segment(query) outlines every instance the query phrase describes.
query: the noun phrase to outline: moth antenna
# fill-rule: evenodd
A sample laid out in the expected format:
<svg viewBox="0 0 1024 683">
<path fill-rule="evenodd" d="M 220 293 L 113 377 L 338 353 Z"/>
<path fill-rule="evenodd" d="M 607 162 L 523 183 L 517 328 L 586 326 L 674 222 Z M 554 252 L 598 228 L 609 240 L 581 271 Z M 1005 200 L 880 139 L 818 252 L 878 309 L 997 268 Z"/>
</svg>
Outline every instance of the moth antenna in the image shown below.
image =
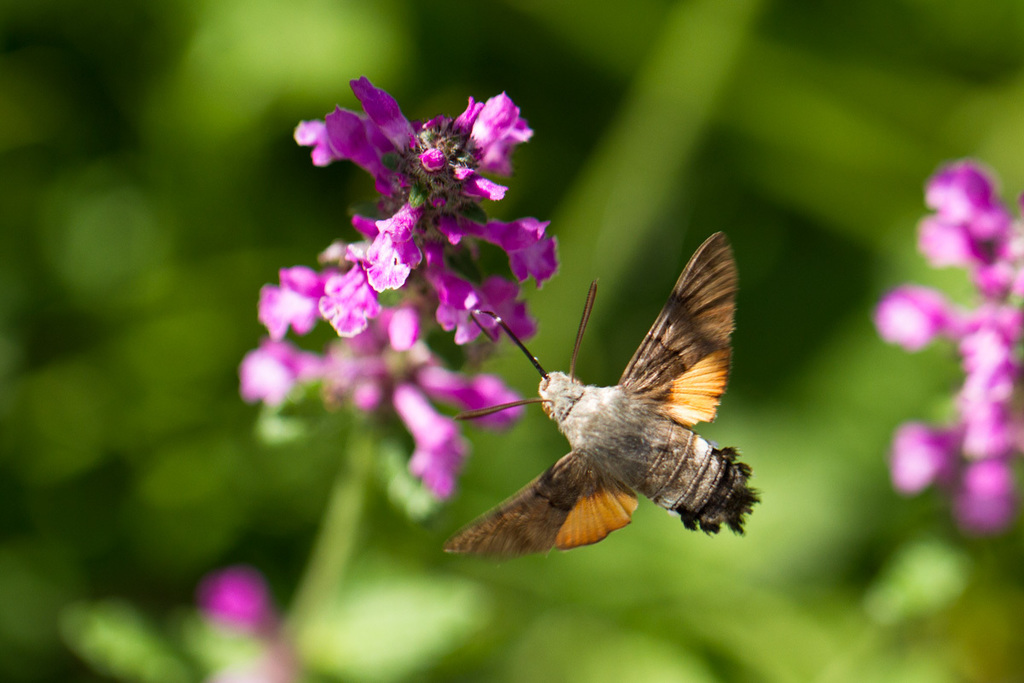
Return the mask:
<svg viewBox="0 0 1024 683">
<path fill-rule="evenodd" d="M 473 419 L 486 416 L 499 411 L 523 405 L 544 402 L 549 400 L 538 397 L 523 399 L 516 401 L 473 410 L 460 412 L 454 416 L 454 419 L 461 420 Z"/>
<path fill-rule="evenodd" d="M 578 354 L 586 327 L 593 308 L 596 297 L 597 285 L 596 279 L 591 283 L 576 338 L 571 358 L 569 373 L 570 380 L 575 378 L 575 367 Z"/>
<path fill-rule="evenodd" d="M 496 335 L 490 330 L 481 323 L 476 314 L 483 311 L 474 310 L 470 312 L 470 316 L 480 329 L 492 342 L 496 342 L 498 339 Z"/>
<path fill-rule="evenodd" d="M 536 357 L 532 354 L 512 331 L 502 318 L 495 313 L 490 311 L 476 309 L 471 311 L 471 315 L 478 314 L 484 314 L 489 316 L 503 328 L 510 338 L 526 355 L 543 378 L 547 378 L 548 374 L 540 364 Z M 476 322 L 479 326 L 479 321 Z"/>
</svg>

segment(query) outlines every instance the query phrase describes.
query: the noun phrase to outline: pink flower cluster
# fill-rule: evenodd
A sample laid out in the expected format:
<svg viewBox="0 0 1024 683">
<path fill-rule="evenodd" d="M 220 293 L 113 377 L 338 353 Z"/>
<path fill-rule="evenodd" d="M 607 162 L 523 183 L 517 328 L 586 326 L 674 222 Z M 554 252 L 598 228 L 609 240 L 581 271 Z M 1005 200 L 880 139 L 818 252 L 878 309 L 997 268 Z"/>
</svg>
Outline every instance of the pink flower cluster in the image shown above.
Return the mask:
<svg viewBox="0 0 1024 683">
<path fill-rule="evenodd" d="M 903 493 L 914 494 L 934 484 L 949 493 L 960 528 L 971 534 L 993 534 L 1005 530 L 1016 518 L 1020 502 L 1012 471 L 1013 460 L 1024 451 L 1024 424 L 1017 399 L 1021 373 L 1020 341 L 1024 335 L 1024 227 L 1001 205 L 988 172 L 972 161 L 961 161 L 941 169 L 926 185 L 926 204 L 936 212 L 920 222 L 918 248 L 934 267 L 955 266 L 967 269 L 980 301 L 973 310 L 955 306 L 941 293 L 925 287 L 905 285 L 886 294 L 875 309 L 875 324 L 882 338 L 913 352 L 922 348 L 939 335 L 956 343 L 966 379 L 955 398 L 957 417 L 953 424 L 935 427 L 912 421 L 899 428 L 892 446 L 891 463 L 894 486 Z"/>
<path fill-rule="evenodd" d="M 556 271 L 555 239 L 544 235 L 548 222 L 526 217 L 512 222 L 487 221 L 478 203 L 483 199 L 501 200 L 508 189 L 480 175 L 478 170 L 510 174 L 513 148 L 533 135 L 511 99 L 503 93 L 481 104 L 470 98 L 468 108 L 454 120 L 440 115 L 425 123 L 407 121 L 391 95 L 375 87 L 365 77 L 350 83 L 365 112 L 361 115 L 338 107 L 322 121 L 305 121 L 298 126 L 294 135 L 299 144 L 312 147 L 313 164 L 323 166 L 337 160 L 351 160 L 373 175 L 380 195 L 377 217 L 353 216 L 352 224 L 365 240 L 338 248 L 319 297 L 319 314 L 331 323 L 342 337 L 356 334 L 379 312 L 378 293 L 403 287 L 415 269 L 425 262 L 422 275 L 437 299 L 436 321 L 447 331 L 455 328 L 458 315 L 483 306 L 510 306 L 519 290 L 511 281 L 501 292 L 501 300 L 489 300 L 488 293 L 450 268 L 446 259 L 458 249 L 473 249 L 475 245 L 462 242 L 467 237 L 495 244 L 507 253 L 512 274 L 521 282 L 532 276 L 539 286 Z M 479 333 L 478 329 L 463 336 L 459 343 L 468 342 Z"/>
<path fill-rule="evenodd" d="M 353 242 L 335 241 L 320 256 L 320 270 L 299 266 L 281 269 L 278 284 L 261 288 L 258 313 L 270 336 L 244 358 L 240 370 L 241 392 L 244 399 L 278 406 L 300 385 L 320 381 L 331 403 L 347 401 L 360 410 L 398 415 L 417 444 L 409 468 L 439 497 L 449 497 L 467 449 L 455 422 L 432 409 L 432 399 L 470 410 L 518 398 L 496 378 L 484 375 L 472 378 L 444 369 L 423 340 L 431 325 L 453 333 L 455 344 L 464 345 L 478 338 L 483 328 L 496 338 L 496 323 L 488 316 L 471 316 L 474 310 L 489 310 L 501 316 L 517 336 L 529 339 L 537 328 L 520 297 L 519 283 L 532 277 L 538 287 L 553 275 L 557 267 L 555 239 L 545 234 L 548 222 L 529 217 L 508 222 L 488 220 L 479 202 L 502 200 L 507 189 L 479 172 L 511 173 L 511 151 L 533 133 L 505 93 L 479 103 L 470 98 L 466 110 L 454 119 L 440 115 L 424 123 L 406 120 L 395 100 L 364 77 L 350 83 L 364 113 L 337 108 L 322 121 L 301 122 L 294 133 L 298 144 L 310 147 L 315 166 L 348 159 L 369 172 L 380 195 L 375 216 L 356 215 L 350 220 L 358 236 Z M 452 264 L 473 259 L 484 242 L 504 251 L 513 280 L 499 275 L 469 277 Z M 306 336 L 321 319 L 330 324 L 340 338 L 321 355 L 301 350 L 284 340 L 288 332 Z M 502 427 L 522 413 L 512 409 L 481 423 Z M 380 295 L 398 289 L 385 304 Z"/>
</svg>

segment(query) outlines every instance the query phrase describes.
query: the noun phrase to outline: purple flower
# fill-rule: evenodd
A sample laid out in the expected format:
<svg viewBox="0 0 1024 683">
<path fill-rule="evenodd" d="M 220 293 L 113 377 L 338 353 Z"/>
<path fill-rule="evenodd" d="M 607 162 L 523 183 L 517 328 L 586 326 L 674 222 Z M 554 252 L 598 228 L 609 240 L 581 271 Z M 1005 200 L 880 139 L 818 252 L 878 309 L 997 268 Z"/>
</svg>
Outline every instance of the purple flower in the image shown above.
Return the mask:
<svg viewBox="0 0 1024 683">
<path fill-rule="evenodd" d="M 361 411 L 385 414 L 394 409 L 416 441 L 416 451 L 410 461 L 410 469 L 437 497 L 448 497 L 454 489 L 455 476 L 467 452 L 467 446 L 460 436 L 458 425 L 450 418 L 439 415 L 429 404 L 428 397 L 464 409 L 472 409 L 518 400 L 519 395 L 507 388 L 497 377 L 485 375 L 471 377 L 443 368 L 420 338 L 418 313 L 412 308 L 386 309 L 362 332 L 331 348 L 323 362 L 324 392 L 332 404 L 349 402 Z M 480 424 L 489 427 L 504 427 L 522 413 L 512 409 L 481 419 Z"/>
<path fill-rule="evenodd" d="M 520 110 L 504 92 L 499 95 L 491 98 L 478 111 L 472 128 L 472 137 L 477 147 L 480 158 L 480 166 L 485 170 L 505 175 L 511 175 L 510 157 L 513 149 L 517 144 L 528 141 L 533 133 L 524 119 L 519 116 Z"/>
<path fill-rule="evenodd" d="M 975 535 L 988 535 L 1003 532 L 1017 516 L 1019 503 L 1012 472 L 1006 460 L 991 459 L 969 464 L 963 474 L 960 488 L 956 494 L 954 504 L 955 513 L 960 526 L 968 533 Z"/>
<path fill-rule="evenodd" d="M 948 327 L 952 317 L 949 306 L 941 295 L 933 290 L 915 286 L 902 286 L 887 294 L 878 305 L 875 311 L 875 324 L 884 341 L 897 344 L 910 351 L 915 351 L 924 347 L 938 334 Z"/>
<path fill-rule="evenodd" d="M 374 87 L 366 77 L 349 82 L 353 91 L 369 117 L 394 146 L 398 151 L 414 146 L 414 134 L 412 126 L 402 113 L 399 106 L 392 96 L 383 90 Z"/>
<path fill-rule="evenodd" d="M 206 679 L 212 683 L 289 683 L 300 679 L 301 669 L 293 647 L 283 629 L 265 580 L 259 571 L 249 566 L 237 565 L 210 573 L 202 579 L 197 588 L 197 602 L 201 613 L 208 619 L 221 626 L 253 636 L 262 650 L 256 660 L 241 667 L 221 670 Z"/>
<path fill-rule="evenodd" d="M 478 308 L 498 313 L 522 340 L 536 331 L 516 283 L 463 266 L 478 253 L 480 242 L 490 242 L 506 252 L 512 273 L 520 282 L 532 277 L 538 287 L 557 270 L 556 241 L 545 233 L 548 223 L 531 217 L 507 222 L 488 221 L 482 202 L 502 200 L 509 189 L 480 173 L 510 174 L 513 149 L 533 135 L 518 108 L 505 93 L 479 103 L 469 97 L 466 109 L 454 119 L 440 114 L 424 122 L 407 120 L 395 98 L 363 77 L 349 83 L 363 111 L 349 111 L 338 106 L 321 121 L 302 121 L 293 132 L 297 144 L 311 148 L 312 163 L 320 167 L 342 159 L 355 163 L 372 175 L 378 195 L 372 208 L 352 213 L 351 224 L 359 236 L 349 243 L 337 240 L 319 255 L 322 273 L 300 266 L 281 270 L 279 284 L 267 284 L 261 291 L 258 312 L 272 339 L 246 356 L 239 371 L 243 398 L 272 405 L 282 403 L 297 384 L 320 381 L 328 406 L 346 406 L 387 419 L 401 418 L 417 444 L 409 466 L 439 498 L 450 495 L 467 448 L 455 422 L 435 411 L 431 399 L 470 409 L 514 400 L 518 397 L 493 376 L 465 376 L 444 368 L 425 342 L 434 326 L 453 332 L 455 344 L 466 344 L 480 337 L 480 327 L 470 316 Z M 320 355 L 303 353 L 281 341 L 290 331 L 305 336 L 320 318 L 327 320 L 339 336 Z M 511 409 L 482 420 L 485 426 L 503 426 L 523 412 Z M 493 339 L 499 339 L 493 319 L 479 317 Z"/>
<path fill-rule="evenodd" d="M 510 253 L 510 266 L 513 273 L 519 281 L 524 281 L 530 276 L 534 277 L 536 285 L 539 289 L 545 280 L 552 278 L 558 267 L 556 251 L 556 242 L 554 238 L 543 238 L 530 246 Z"/>
<path fill-rule="evenodd" d="M 518 281 L 525 281 L 530 275 L 534 277 L 538 287 L 553 275 L 558 266 L 555 254 L 555 239 L 545 236 L 545 230 L 549 223 L 532 218 L 523 218 L 511 222 L 491 221 L 484 226 L 471 226 L 463 227 L 463 231 L 470 230 L 481 238 L 499 246 L 509 254 L 510 266 Z"/>
<path fill-rule="evenodd" d="M 955 221 L 966 220 L 977 211 L 987 209 L 992 205 L 993 193 L 992 184 L 977 165 L 969 161 L 963 161 L 946 166 L 933 176 L 926 185 L 925 202 L 928 207 L 936 210 L 939 215 Z"/>
<path fill-rule="evenodd" d="M 939 293 L 925 288 L 904 285 L 881 300 L 875 312 L 875 323 L 883 339 L 915 351 L 941 335 L 955 342 L 966 378 L 956 396 L 957 419 L 950 427 L 935 429 L 911 422 L 898 429 L 893 445 L 892 472 L 896 488 L 913 494 L 935 483 L 952 493 L 954 513 L 965 533 L 988 534 L 1003 531 L 1017 515 L 1018 501 L 1010 464 L 1021 451 L 1024 422 L 1015 403 L 1021 377 L 1020 344 L 1024 331 L 1024 319 L 1019 300 L 1009 300 L 1024 295 L 1024 232 L 999 202 L 989 175 L 976 163 L 964 160 L 941 169 L 926 185 L 926 202 L 935 212 L 920 223 L 919 249 L 935 267 L 958 266 L 966 269 L 981 302 L 973 311 L 956 312 Z"/>
<path fill-rule="evenodd" d="M 927 185 L 925 198 L 927 206 L 936 210 L 939 218 L 948 222 L 969 224 L 978 238 L 989 239 L 1000 234 L 1000 227 L 1008 227 L 1008 219 L 1005 225 L 1000 226 L 992 214 L 1006 216 L 996 197 L 994 184 L 983 169 L 973 161 L 961 161 L 950 165 L 942 169 L 930 179 Z"/>
<path fill-rule="evenodd" d="M 980 459 L 1004 457 L 1009 455 L 1013 446 L 1013 427 L 1007 403 L 998 401 L 980 401 L 972 403 L 964 403 L 960 404 L 964 432 L 962 448 L 963 454 L 969 459 Z"/>
<path fill-rule="evenodd" d="M 359 253 L 345 258 L 362 266 L 369 288 L 376 292 L 403 289 L 412 277 L 414 288 L 425 279 L 439 300 L 438 319 L 447 330 L 456 330 L 457 344 L 469 343 L 479 335 L 465 323 L 471 306 L 464 297 L 454 300 L 467 288 L 481 288 L 484 284 L 458 283 L 463 278 L 448 270 L 449 257 L 459 249 L 474 249 L 465 236 L 492 242 L 506 251 L 513 274 L 522 282 L 532 276 L 539 287 L 557 270 L 556 241 L 544 234 L 548 223 L 529 218 L 508 222 L 474 223 L 464 216 L 480 214 L 480 200 L 501 201 L 508 188 L 478 174 L 478 170 L 510 174 L 512 149 L 533 135 L 517 106 L 503 93 L 480 104 L 470 98 L 466 110 L 454 120 L 440 115 L 424 123 L 409 122 L 392 96 L 363 77 L 350 83 L 364 110 L 362 114 L 338 108 L 322 122 L 302 122 L 294 134 L 298 143 L 313 147 L 314 162 L 320 165 L 347 158 L 370 172 L 383 196 L 377 207 L 383 220 L 356 215 L 351 223 L 370 243 L 348 246 Z M 379 311 L 378 299 L 366 291 L 359 274 L 348 269 L 345 275 L 325 278 L 323 295 L 317 299 L 319 314 L 331 323 L 342 337 L 357 334 Z M 302 299 L 279 287 L 268 290 L 266 306 L 268 325 L 276 339 L 290 326 L 297 331 L 308 327 L 309 295 Z M 432 266 L 433 276 L 416 277 L 425 252 L 437 243 L 439 234 L 448 240 Z"/>
<path fill-rule="evenodd" d="M 508 188 L 476 174 L 470 174 L 465 179 L 463 186 L 463 193 L 468 197 L 486 199 L 497 201 L 503 199 Z"/>
<path fill-rule="evenodd" d="M 419 370 L 416 374 L 417 382 L 431 398 L 456 406 L 463 410 L 473 410 L 516 401 L 521 397 L 511 390 L 496 376 L 483 374 L 470 377 L 450 371 L 438 366 L 428 365 Z M 507 426 L 521 417 L 524 408 L 518 407 L 504 410 L 478 419 L 477 424 L 498 428 Z"/>
<path fill-rule="evenodd" d="M 920 222 L 918 245 L 919 249 L 932 265 L 936 267 L 959 266 L 963 267 L 982 261 L 981 255 L 966 226 L 948 222 L 938 217 L 928 217 Z"/>
<path fill-rule="evenodd" d="M 407 204 L 390 218 L 376 222 L 378 233 L 366 253 L 368 283 L 378 292 L 402 287 L 412 271 L 422 260 L 422 255 L 412 238 L 414 226 L 422 214 L 422 209 L 416 209 Z"/>
<path fill-rule="evenodd" d="M 983 328 L 964 337 L 959 346 L 966 375 L 966 379 L 960 395 L 962 399 L 972 402 L 997 400 L 1006 402 L 1012 397 L 1013 387 L 1019 373 L 1019 366 L 1014 354 L 1015 340 L 1008 340 L 991 328 Z"/>
<path fill-rule="evenodd" d="M 1014 283 L 1017 273 L 1014 267 L 1004 261 L 998 261 L 994 263 L 986 263 L 978 265 L 973 269 L 972 279 L 976 287 L 982 295 L 991 298 L 1001 298 L 1007 295 Z"/>
<path fill-rule="evenodd" d="M 419 337 L 420 329 L 418 312 L 409 306 L 393 310 L 387 325 L 388 336 L 391 347 L 397 351 L 407 351 L 412 348 Z"/>
<path fill-rule="evenodd" d="M 218 623 L 241 631 L 258 632 L 268 628 L 276 622 L 276 614 L 266 582 L 259 571 L 249 566 L 237 565 L 208 574 L 200 583 L 197 589 L 197 601 L 200 609 L 206 617 Z"/>
<path fill-rule="evenodd" d="M 377 191 L 387 195 L 392 191 L 392 173 L 384 162 L 384 155 L 393 151 L 393 146 L 386 136 L 373 122 L 350 111 L 337 107 L 335 111 L 327 115 L 324 120 L 327 145 L 332 152 L 331 161 L 349 159 L 374 176 Z M 313 155 L 318 150 L 314 148 Z"/>
<path fill-rule="evenodd" d="M 433 276 L 433 281 L 438 292 L 439 300 L 436 316 L 437 323 L 446 331 L 455 330 L 455 344 L 464 344 L 478 337 L 481 324 L 493 338 L 497 337 L 497 324 L 488 316 L 479 316 L 474 320 L 471 314 L 475 309 L 492 312 L 503 318 L 515 335 L 521 339 L 529 338 L 536 332 L 536 324 L 527 313 L 525 304 L 517 300 L 518 286 L 499 276 L 491 276 L 478 288 L 467 281 L 443 270 Z"/>
<path fill-rule="evenodd" d="M 544 235 L 549 222 L 530 218 L 523 218 L 511 222 L 493 221 L 481 224 L 462 217 L 446 217 L 439 219 L 437 229 L 453 245 L 457 245 L 467 236 L 475 237 L 499 246 L 508 254 L 511 270 L 520 282 L 533 275 L 538 287 L 553 275 L 557 268 L 556 245 L 555 239 Z"/>
<path fill-rule="evenodd" d="M 439 301 L 436 313 L 436 322 L 446 331 L 455 330 L 455 343 L 461 345 L 473 340 L 479 335 L 479 329 L 469 316 L 471 311 L 480 308 L 481 298 L 471 283 L 445 270 L 439 270 L 430 278 L 438 294 Z"/>
<path fill-rule="evenodd" d="M 261 401 L 268 405 L 277 405 L 281 403 L 296 384 L 316 379 L 322 372 L 321 359 L 316 355 L 301 351 L 286 342 L 264 340 L 257 349 L 249 352 L 244 358 L 239 369 L 241 393 L 244 400 L 251 402 Z"/>
<path fill-rule="evenodd" d="M 313 147 L 314 164 L 325 165 L 335 160 L 350 159 L 374 175 L 379 192 L 396 199 L 411 193 L 426 197 L 428 207 L 441 208 L 449 215 L 458 215 L 463 208 L 478 199 L 501 200 L 507 188 L 477 174 L 477 168 L 507 175 L 511 173 L 511 152 L 516 145 L 529 139 L 532 133 L 512 102 L 504 93 L 479 106 L 471 98 L 468 109 L 455 121 L 443 116 L 436 117 L 425 124 L 412 124 L 403 115 L 396 101 L 386 92 L 375 87 L 365 77 L 350 83 L 365 112 L 361 115 L 339 108 L 327 116 L 324 122 L 304 122 L 296 129 L 295 138 L 299 144 Z M 386 163 L 385 155 L 399 156 L 397 165 Z M 428 223 L 436 222 L 436 216 L 424 216 Z"/>
<path fill-rule="evenodd" d="M 953 473 L 956 457 L 956 451 L 959 444 L 959 436 L 954 431 L 934 429 L 920 423 L 910 422 L 899 427 L 893 442 L 891 460 L 893 485 L 902 493 L 915 494 L 936 482 L 945 480 Z"/>
<path fill-rule="evenodd" d="M 357 334 L 366 328 L 368 320 L 376 316 L 381 308 L 377 298 L 377 293 L 370 285 L 366 273 L 362 267 L 358 264 L 343 274 L 336 274 L 329 276 L 324 286 L 324 295 L 318 303 L 320 313 L 335 329 L 339 336 L 347 337 Z"/>
<path fill-rule="evenodd" d="M 313 270 L 302 266 L 279 270 L 280 286 L 266 285 L 261 289 L 258 310 L 258 318 L 267 328 L 271 338 L 275 340 L 282 340 L 290 326 L 298 335 L 304 335 L 311 331 L 319 317 L 318 303 L 324 292 L 324 279 Z"/>
<path fill-rule="evenodd" d="M 313 147 L 311 154 L 313 165 L 318 166 L 326 166 L 337 158 L 331 147 L 326 124 L 322 121 L 302 121 L 296 128 L 294 132 L 294 139 L 301 146 Z"/>
<path fill-rule="evenodd" d="M 519 290 L 517 285 L 499 276 L 491 276 L 484 281 L 480 289 L 482 303 L 487 309 L 496 313 L 503 318 L 515 335 L 521 339 L 531 338 L 536 333 L 536 322 L 528 315 L 525 304 L 517 298 Z M 492 321 L 490 330 L 496 335 L 497 331 Z M 488 321 L 482 320 L 486 325 Z"/>
<path fill-rule="evenodd" d="M 393 399 L 395 409 L 415 439 L 415 449 L 410 462 L 410 471 L 423 480 L 425 485 L 436 495 L 442 499 L 450 496 L 454 490 L 455 479 L 467 452 L 467 448 L 453 419 L 440 416 L 432 407 L 423 392 L 411 384 L 403 383 L 396 387 Z"/>
<path fill-rule="evenodd" d="M 476 102 L 471 95 L 468 99 L 467 108 L 458 116 L 452 124 L 453 129 L 464 135 L 471 135 L 473 126 L 480 113 L 484 106 L 484 102 Z"/>
</svg>

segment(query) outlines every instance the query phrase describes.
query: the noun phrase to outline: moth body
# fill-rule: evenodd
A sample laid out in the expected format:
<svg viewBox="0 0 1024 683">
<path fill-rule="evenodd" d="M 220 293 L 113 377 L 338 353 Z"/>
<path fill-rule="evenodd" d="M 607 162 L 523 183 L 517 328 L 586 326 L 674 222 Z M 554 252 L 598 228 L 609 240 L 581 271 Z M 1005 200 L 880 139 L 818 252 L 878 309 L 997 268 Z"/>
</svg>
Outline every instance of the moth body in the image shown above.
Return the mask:
<svg viewBox="0 0 1024 683">
<path fill-rule="evenodd" d="M 734 449 L 716 447 L 691 430 L 695 423 L 713 421 L 729 375 L 737 274 L 728 238 L 719 233 L 709 237 L 688 262 L 663 308 L 615 386 L 603 387 L 582 384 L 569 373 L 547 373 L 511 333 L 543 376 L 539 391 L 544 410 L 568 440 L 572 450 L 513 496 L 457 533 L 444 545 L 447 551 L 510 557 L 557 548 L 568 549 L 594 543 L 630 523 L 639 493 L 680 516 L 686 527 L 716 534 L 723 524 L 742 534 L 744 518 L 759 498 L 747 484 L 751 469 L 737 460 Z M 592 284 L 570 367 L 574 368 L 576 355 L 596 289 Z"/>
<path fill-rule="evenodd" d="M 539 392 L 546 412 L 566 437 L 571 447 L 584 461 L 644 495 L 660 506 L 680 516 L 688 528 L 716 533 L 723 523 L 738 531 L 742 531 L 742 516 L 753 502 L 753 494 L 745 485 L 750 472 L 746 465 L 736 462 L 733 449 L 717 449 L 699 435 L 661 414 L 656 404 L 634 395 L 620 385 L 605 387 L 586 385 L 560 372 L 554 372 L 541 381 Z"/>
<path fill-rule="evenodd" d="M 625 483 L 633 483 L 643 476 L 643 453 L 650 451 L 653 444 L 648 437 L 648 424 L 653 412 L 640 401 L 634 400 L 619 386 L 603 387 L 583 384 L 561 372 L 553 372 L 541 382 L 539 391 L 545 410 L 568 440 L 573 451 L 584 452 L 592 464 L 611 473 Z"/>
</svg>

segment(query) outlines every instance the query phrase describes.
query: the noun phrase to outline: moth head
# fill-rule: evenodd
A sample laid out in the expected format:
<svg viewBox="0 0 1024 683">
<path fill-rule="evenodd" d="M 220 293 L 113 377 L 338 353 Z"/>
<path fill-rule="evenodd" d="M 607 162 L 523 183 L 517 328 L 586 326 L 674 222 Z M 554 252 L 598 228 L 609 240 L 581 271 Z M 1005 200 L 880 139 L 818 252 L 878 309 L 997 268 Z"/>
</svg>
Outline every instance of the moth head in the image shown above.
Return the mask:
<svg viewBox="0 0 1024 683">
<path fill-rule="evenodd" d="M 538 392 L 542 399 L 547 397 L 548 391 L 552 378 L 550 374 L 542 378 L 539 385 Z M 549 400 L 541 403 L 543 410 L 548 417 L 552 418 L 553 401 Z M 553 373 L 557 375 L 561 373 Z"/>
<path fill-rule="evenodd" d="M 538 392 L 542 400 L 542 406 L 546 415 L 557 422 L 562 421 L 582 395 L 584 388 L 583 384 L 573 377 L 561 372 L 552 372 L 542 379 L 538 388 Z"/>
</svg>

